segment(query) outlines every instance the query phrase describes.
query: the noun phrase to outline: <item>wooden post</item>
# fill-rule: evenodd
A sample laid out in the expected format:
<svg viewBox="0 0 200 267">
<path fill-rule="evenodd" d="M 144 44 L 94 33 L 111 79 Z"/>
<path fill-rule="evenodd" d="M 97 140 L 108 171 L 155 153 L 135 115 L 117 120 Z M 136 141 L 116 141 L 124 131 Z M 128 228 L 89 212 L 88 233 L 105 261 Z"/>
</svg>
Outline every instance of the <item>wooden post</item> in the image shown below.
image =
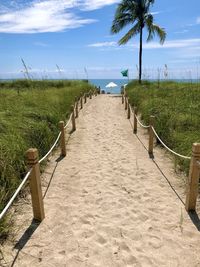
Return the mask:
<svg viewBox="0 0 200 267">
<path fill-rule="evenodd" d="M 76 131 L 76 124 L 75 117 L 74 106 L 73 105 L 71 106 L 72 112 L 72 131 Z"/>
<path fill-rule="evenodd" d="M 125 101 L 124 99 L 125 103 L 125 109 L 126 111 L 128 106 L 127 103 L 127 95 L 125 93 Z"/>
<path fill-rule="evenodd" d="M 154 127 L 155 116 L 154 118 L 154 116 L 150 116 L 150 121 L 149 136 L 149 145 L 148 150 L 150 158 L 151 157 L 153 157 L 153 151 L 154 137 L 154 133 L 152 127 Z"/>
<path fill-rule="evenodd" d="M 92 99 L 92 94 L 90 90 L 89 94 L 89 98 Z"/>
<path fill-rule="evenodd" d="M 77 97 L 75 97 L 75 117 L 78 118 L 78 106 L 79 102 Z"/>
<path fill-rule="evenodd" d="M 128 108 L 127 113 L 127 119 L 130 119 L 131 114 L 130 110 L 131 111 L 130 109 L 129 98 L 127 98 L 127 110 Z"/>
<path fill-rule="evenodd" d="M 83 109 L 83 96 L 81 96 L 80 101 L 81 105 L 81 109 Z"/>
<path fill-rule="evenodd" d="M 62 121 L 59 122 L 59 126 L 61 133 L 60 146 L 61 152 L 61 154 L 64 158 L 66 155 L 66 150 L 65 139 L 65 135 L 64 122 Z"/>
<path fill-rule="evenodd" d="M 30 148 L 26 153 L 27 163 L 30 168 L 32 168 L 32 170 L 30 176 L 30 189 L 32 202 L 33 214 L 35 220 L 42 221 L 45 217 L 44 209 L 44 205 L 42 196 L 42 192 L 40 174 L 40 168 L 38 160 L 38 150 L 34 148 Z"/>
<path fill-rule="evenodd" d="M 124 95 L 122 93 L 122 104 L 124 104 Z"/>
<path fill-rule="evenodd" d="M 137 109 L 138 108 L 134 107 L 134 133 L 137 134 L 137 117 L 136 119 L 137 113 Z"/>
<path fill-rule="evenodd" d="M 87 94 L 85 92 L 84 97 L 84 103 L 87 103 Z"/>
<path fill-rule="evenodd" d="M 124 86 L 121 86 L 121 93 L 123 96 L 124 90 Z"/>
<path fill-rule="evenodd" d="M 197 162 L 198 161 L 200 161 L 200 143 L 194 143 L 192 149 L 192 155 L 190 165 L 190 169 L 189 174 L 186 191 L 186 200 L 185 207 L 188 212 L 191 211 L 195 211 L 196 207 L 196 203 L 198 194 L 198 187 L 200 172 L 200 167 Z"/>
</svg>

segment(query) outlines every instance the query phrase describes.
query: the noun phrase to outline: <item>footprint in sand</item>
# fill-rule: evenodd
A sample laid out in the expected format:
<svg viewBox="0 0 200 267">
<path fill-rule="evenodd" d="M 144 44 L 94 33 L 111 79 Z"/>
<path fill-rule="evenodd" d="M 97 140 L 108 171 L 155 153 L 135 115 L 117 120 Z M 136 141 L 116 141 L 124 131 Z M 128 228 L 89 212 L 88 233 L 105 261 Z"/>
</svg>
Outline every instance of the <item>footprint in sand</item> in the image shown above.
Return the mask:
<svg viewBox="0 0 200 267">
<path fill-rule="evenodd" d="M 159 237 L 155 236 L 151 236 L 149 237 L 150 241 L 149 240 L 148 244 L 155 249 L 158 249 L 163 246 L 162 241 Z"/>
<path fill-rule="evenodd" d="M 130 248 L 129 247 L 125 242 L 121 242 L 120 245 L 120 249 L 123 251 L 130 252 Z"/>
<path fill-rule="evenodd" d="M 98 244 L 103 245 L 107 243 L 107 241 L 102 235 L 98 234 L 97 237 L 96 241 L 98 242 L 96 243 L 100 243 Z"/>
</svg>

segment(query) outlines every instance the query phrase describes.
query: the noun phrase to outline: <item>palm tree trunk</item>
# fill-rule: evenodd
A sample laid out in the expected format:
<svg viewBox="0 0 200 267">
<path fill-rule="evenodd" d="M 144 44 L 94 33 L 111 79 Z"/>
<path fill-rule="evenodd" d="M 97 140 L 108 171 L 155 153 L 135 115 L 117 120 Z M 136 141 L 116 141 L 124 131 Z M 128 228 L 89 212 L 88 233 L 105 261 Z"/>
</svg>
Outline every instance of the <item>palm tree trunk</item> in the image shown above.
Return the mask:
<svg viewBox="0 0 200 267">
<path fill-rule="evenodd" d="M 139 58 L 139 82 L 141 85 L 142 73 L 142 48 L 143 34 L 143 27 L 141 27 L 140 32 L 140 43 Z"/>
</svg>

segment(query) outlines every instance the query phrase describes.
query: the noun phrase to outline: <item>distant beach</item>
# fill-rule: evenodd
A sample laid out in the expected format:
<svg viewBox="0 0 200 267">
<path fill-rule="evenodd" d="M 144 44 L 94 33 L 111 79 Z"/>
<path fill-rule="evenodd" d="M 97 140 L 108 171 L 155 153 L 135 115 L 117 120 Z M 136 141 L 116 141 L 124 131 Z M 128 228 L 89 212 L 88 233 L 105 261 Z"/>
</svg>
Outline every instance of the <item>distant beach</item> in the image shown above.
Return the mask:
<svg viewBox="0 0 200 267">
<path fill-rule="evenodd" d="M 97 86 L 100 86 L 103 91 L 104 89 L 106 93 L 110 92 L 112 94 L 119 94 L 120 92 L 121 86 L 123 86 L 123 85 L 128 83 L 128 80 L 126 79 L 90 79 L 89 82 Z M 113 83 L 117 84 L 117 87 L 113 88 L 106 88 L 106 85 L 111 82 L 115 82 Z"/>
</svg>

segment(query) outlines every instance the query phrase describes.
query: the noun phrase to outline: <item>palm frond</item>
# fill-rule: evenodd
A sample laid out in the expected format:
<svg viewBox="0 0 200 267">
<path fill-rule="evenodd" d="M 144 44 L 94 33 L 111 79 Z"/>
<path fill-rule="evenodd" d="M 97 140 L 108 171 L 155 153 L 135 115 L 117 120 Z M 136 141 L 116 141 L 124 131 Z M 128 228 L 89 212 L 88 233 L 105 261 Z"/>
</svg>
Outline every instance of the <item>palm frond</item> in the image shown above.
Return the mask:
<svg viewBox="0 0 200 267">
<path fill-rule="evenodd" d="M 155 34 L 159 37 L 161 45 L 162 44 L 163 44 L 166 38 L 166 32 L 164 28 L 162 28 L 159 26 L 155 24 L 152 24 L 150 30 L 151 33 L 154 37 L 155 35 Z M 151 38 L 150 39 L 151 41 Z"/>
<path fill-rule="evenodd" d="M 113 21 L 111 28 L 111 33 L 114 34 L 119 32 L 120 31 L 126 26 L 132 22 L 132 23 L 135 21 L 132 21 L 131 15 L 127 13 L 128 14 L 118 14 L 118 15 Z"/>
<path fill-rule="evenodd" d="M 118 6 L 115 13 L 114 19 L 112 23 L 111 29 L 111 33 L 115 34 L 116 33 L 117 33 L 129 24 L 134 23 L 137 18 L 137 15 L 135 11 L 136 10 L 137 2 L 136 0 L 132 1 L 133 0 L 123 0 Z"/>
<path fill-rule="evenodd" d="M 140 24 L 139 22 L 135 24 L 128 32 L 128 33 L 123 36 L 119 41 L 119 45 L 122 45 L 127 43 L 133 36 L 137 35 L 140 31 Z"/>
</svg>

